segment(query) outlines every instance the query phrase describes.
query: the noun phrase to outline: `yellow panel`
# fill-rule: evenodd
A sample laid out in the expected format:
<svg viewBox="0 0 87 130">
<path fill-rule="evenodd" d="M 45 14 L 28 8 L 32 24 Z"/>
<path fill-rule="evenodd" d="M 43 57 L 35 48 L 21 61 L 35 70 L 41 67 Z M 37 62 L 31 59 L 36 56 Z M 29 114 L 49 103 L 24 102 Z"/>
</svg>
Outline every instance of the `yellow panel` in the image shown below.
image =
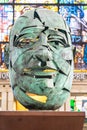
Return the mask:
<svg viewBox="0 0 87 130">
<path fill-rule="evenodd" d="M 17 101 L 16 102 L 16 110 L 21 111 L 28 111 L 28 109 L 27 109 Z"/>
<path fill-rule="evenodd" d="M 47 99 L 48 98 L 44 95 L 39 95 L 30 93 L 26 93 L 28 96 L 37 101 L 44 103 L 46 103 Z"/>
</svg>

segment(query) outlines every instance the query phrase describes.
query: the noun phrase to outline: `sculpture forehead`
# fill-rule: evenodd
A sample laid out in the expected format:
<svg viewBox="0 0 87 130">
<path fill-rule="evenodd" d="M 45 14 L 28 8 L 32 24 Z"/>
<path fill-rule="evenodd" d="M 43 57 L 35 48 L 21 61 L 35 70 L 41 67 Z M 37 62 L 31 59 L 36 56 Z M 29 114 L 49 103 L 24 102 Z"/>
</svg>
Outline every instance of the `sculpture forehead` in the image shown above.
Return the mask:
<svg viewBox="0 0 87 130">
<path fill-rule="evenodd" d="M 26 16 L 30 19 L 31 17 L 32 23 L 30 22 L 31 27 L 33 25 L 41 25 L 41 24 L 45 26 L 47 26 L 53 28 L 57 28 L 55 27 L 59 28 L 58 27 L 62 29 L 64 25 L 64 22 L 62 18 L 61 20 L 61 16 L 57 13 L 47 9 L 34 9 L 36 10 L 32 10 L 30 11 L 25 13 L 24 16 Z M 38 22 L 36 22 L 36 19 L 38 19 Z M 35 20 L 35 24 L 34 22 Z"/>
<path fill-rule="evenodd" d="M 37 8 L 38 9 L 31 10 L 25 13 L 17 19 L 12 29 L 11 37 L 12 35 L 14 36 L 15 34 L 19 34 L 22 29 L 26 27 L 32 27 L 36 26 L 36 27 L 38 26 L 39 27 L 43 26 L 41 27 L 45 26 L 44 27 L 54 28 L 61 29 L 66 31 L 66 26 L 64 21 L 62 17 L 61 19 L 62 16 L 61 16 L 57 13 L 47 9 L 43 9 Z M 67 33 L 69 31 L 68 27 L 67 29 Z"/>
</svg>

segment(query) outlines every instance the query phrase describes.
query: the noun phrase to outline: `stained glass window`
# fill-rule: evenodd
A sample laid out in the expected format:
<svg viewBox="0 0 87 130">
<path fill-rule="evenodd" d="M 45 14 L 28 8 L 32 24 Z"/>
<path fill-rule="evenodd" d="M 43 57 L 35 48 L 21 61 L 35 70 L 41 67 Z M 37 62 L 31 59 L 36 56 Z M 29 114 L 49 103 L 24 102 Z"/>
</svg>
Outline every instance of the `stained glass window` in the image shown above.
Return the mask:
<svg viewBox="0 0 87 130">
<path fill-rule="evenodd" d="M 15 3 L 57 3 L 57 0 L 15 0 Z"/>
<path fill-rule="evenodd" d="M 72 40 L 73 43 L 77 43 L 82 44 L 82 43 L 87 41 L 87 6 L 62 6 L 59 8 L 59 12 L 64 18 L 68 24 L 71 30 Z"/>
<path fill-rule="evenodd" d="M 9 32 L 11 25 L 12 27 L 13 21 L 13 9 L 11 5 L 1 5 L 0 8 L 0 43 L 2 41 L 6 41 L 4 42 L 8 41 Z"/>
<path fill-rule="evenodd" d="M 0 0 L 0 3 L 12 3 L 14 1 L 12 0 Z"/>
<path fill-rule="evenodd" d="M 53 11 L 58 12 L 58 7 L 56 6 L 48 5 L 50 6 L 45 5 L 41 6 L 42 5 L 35 5 L 37 6 L 33 5 L 35 6 L 31 5 L 15 5 L 14 8 L 14 12 L 15 10 L 14 15 L 15 16 L 14 19 L 15 20 L 21 15 L 25 12 L 29 10 L 31 10 L 38 7 L 41 7 L 53 10 Z"/>
<path fill-rule="evenodd" d="M 71 31 L 72 42 L 74 47 L 76 48 L 76 52 L 74 61 L 75 65 L 75 69 L 87 69 L 87 44 L 86 46 L 87 40 L 87 6 L 75 5 L 77 6 L 60 6 L 59 9 L 59 13 L 62 15 L 69 26 Z"/>
<path fill-rule="evenodd" d="M 87 0 L 0 0 L 0 44 L 1 48 L 0 50 L 2 50 L 2 45 L 6 43 L 9 43 L 9 34 L 10 30 L 12 27 L 17 18 L 25 12 L 34 8 L 41 7 L 50 9 L 57 12 L 64 17 L 65 20 L 69 26 L 71 31 L 72 43 L 76 50 L 74 61 L 75 67 L 75 69 L 87 69 Z M 2 55 L 2 61 L 4 61 L 4 53 Z M 1 65 L 1 60 L 0 63 Z M 1 51 L 3 52 L 5 51 Z"/>
<path fill-rule="evenodd" d="M 87 2 L 87 0 L 59 0 L 59 3 L 66 4 L 86 4 Z"/>
</svg>

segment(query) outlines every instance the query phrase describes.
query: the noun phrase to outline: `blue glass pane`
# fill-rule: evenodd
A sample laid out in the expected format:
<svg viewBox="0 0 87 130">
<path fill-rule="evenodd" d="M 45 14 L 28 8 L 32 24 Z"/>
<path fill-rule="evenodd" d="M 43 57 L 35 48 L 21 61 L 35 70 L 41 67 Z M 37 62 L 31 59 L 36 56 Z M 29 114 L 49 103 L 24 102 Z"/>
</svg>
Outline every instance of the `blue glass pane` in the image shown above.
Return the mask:
<svg viewBox="0 0 87 130">
<path fill-rule="evenodd" d="M 71 30 L 72 40 L 72 42 L 78 43 L 87 42 L 87 6 L 60 6 L 59 11 L 60 14 L 62 15 L 69 26 Z"/>
<path fill-rule="evenodd" d="M 87 0 L 59 0 L 59 3 L 66 4 L 86 4 L 87 2 Z"/>
<path fill-rule="evenodd" d="M 15 3 L 57 3 L 57 0 L 15 0 Z"/>
<path fill-rule="evenodd" d="M 13 10 L 12 6 L 8 5 L 4 6 L 0 6 L 0 41 L 8 41 L 8 37 L 10 29 L 13 23 Z"/>
<path fill-rule="evenodd" d="M 59 11 L 60 14 L 62 15 L 69 26 L 71 31 L 72 42 L 74 47 L 76 48 L 76 52 L 74 60 L 74 65 L 75 69 L 87 69 L 87 6 L 60 6 Z"/>
</svg>

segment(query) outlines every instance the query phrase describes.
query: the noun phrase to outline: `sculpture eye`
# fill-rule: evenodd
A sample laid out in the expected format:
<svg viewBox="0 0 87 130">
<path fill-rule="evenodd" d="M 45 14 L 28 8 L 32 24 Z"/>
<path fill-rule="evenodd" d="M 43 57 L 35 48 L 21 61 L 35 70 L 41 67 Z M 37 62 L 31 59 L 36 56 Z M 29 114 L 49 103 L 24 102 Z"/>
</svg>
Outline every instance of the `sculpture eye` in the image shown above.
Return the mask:
<svg viewBox="0 0 87 130">
<path fill-rule="evenodd" d="M 29 44 L 30 43 L 30 39 L 20 39 L 20 41 L 18 41 L 17 47 L 22 47 L 20 48 L 24 47 L 24 46 Z"/>
<path fill-rule="evenodd" d="M 52 38 L 48 39 L 48 41 L 53 47 L 57 49 L 59 47 L 57 46 L 64 47 L 64 44 L 61 39 L 56 39 L 54 38 L 50 39 Z"/>
<path fill-rule="evenodd" d="M 22 40 L 21 38 L 17 45 L 17 47 L 21 47 L 22 48 L 28 45 L 32 45 L 30 44 L 34 43 L 38 41 L 38 38 L 31 39 L 27 39 L 23 38 Z"/>
</svg>

